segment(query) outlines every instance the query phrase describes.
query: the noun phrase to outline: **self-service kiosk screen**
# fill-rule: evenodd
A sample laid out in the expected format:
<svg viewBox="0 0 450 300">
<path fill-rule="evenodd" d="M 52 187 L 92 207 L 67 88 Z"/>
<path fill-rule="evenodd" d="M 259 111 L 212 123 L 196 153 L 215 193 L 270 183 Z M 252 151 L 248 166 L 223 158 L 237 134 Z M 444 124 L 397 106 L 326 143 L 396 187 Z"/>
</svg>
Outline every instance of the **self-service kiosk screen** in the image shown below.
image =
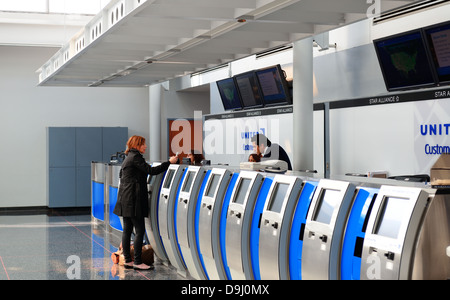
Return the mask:
<svg viewBox="0 0 450 300">
<path fill-rule="evenodd" d="M 245 201 L 245 197 L 251 182 L 251 179 L 243 178 L 242 178 L 239 184 L 237 192 L 233 202 L 236 203 L 243 205 Z"/>
<path fill-rule="evenodd" d="M 182 190 L 184 192 L 189 192 L 193 182 L 195 176 L 195 172 L 193 171 L 189 171 L 187 175 L 186 175 L 187 177 L 185 181 L 185 183 Z"/>
<path fill-rule="evenodd" d="M 213 197 L 216 191 L 218 184 L 219 184 L 221 175 L 215 174 L 213 174 L 212 177 L 211 181 L 206 194 L 207 197 Z"/>
<path fill-rule="evenodd" d="M 403 204 L 409 199 L 401 198 L 385 197 L 380 207 L 373 233 L 379 235 L 386 237 L 397 239 L 400 229 L 402 222 L 406 216 L 406 210 Z"/>
<path fill-rule="evenodd" d="M 335 208 L 339 201 L 340 197 L 340 191 L 338 190 L 327 189 L 323 189 L 319 197 L 314 214 L 312 220 L 322 223 L 329 224 L 331 223 L 332 215 Z"/>
<path fill-rule="evenodd" d="M 175 171 L 171 169 L 171 170 L 168 171 L 166 180 L 165 180 L 163 188 L 170 188 L 171 183 L 174 175 Z"/>
<path fill-rule="evenodd" d="M 268 210 L 274 212 L 281 213 L 285 197 L 289 188 L 289 184 L 277 183 L 272 194 L 270 201 L 268 205 Z"/>
</svg>

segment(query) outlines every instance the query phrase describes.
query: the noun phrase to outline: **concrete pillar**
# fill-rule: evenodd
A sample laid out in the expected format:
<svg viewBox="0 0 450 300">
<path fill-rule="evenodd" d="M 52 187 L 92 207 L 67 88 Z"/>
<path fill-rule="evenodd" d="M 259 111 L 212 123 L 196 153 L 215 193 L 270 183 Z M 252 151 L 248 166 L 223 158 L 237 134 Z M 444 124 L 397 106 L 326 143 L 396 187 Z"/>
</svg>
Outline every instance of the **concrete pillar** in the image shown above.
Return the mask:
<svg viewBox="0 0 450 300">
<path fill-rule="evenodd" d="M 147 143 L 149 151 L 150 157 L 150 162 L 154 162 L 162 160 L 161 155 L 161 105 L 163 89 L 160 83 L 149 87 L 149 133 L 150 135 L 149 140 Z"/>
<path fill-rule="evenodd" d="M 294 80 L 293 89 L 293 141 L 293 171 L 304 170 L 314 170 L 313 127 L 313 37 L 301 40 L 293 44 L 293 76 Z"/>
</svg>

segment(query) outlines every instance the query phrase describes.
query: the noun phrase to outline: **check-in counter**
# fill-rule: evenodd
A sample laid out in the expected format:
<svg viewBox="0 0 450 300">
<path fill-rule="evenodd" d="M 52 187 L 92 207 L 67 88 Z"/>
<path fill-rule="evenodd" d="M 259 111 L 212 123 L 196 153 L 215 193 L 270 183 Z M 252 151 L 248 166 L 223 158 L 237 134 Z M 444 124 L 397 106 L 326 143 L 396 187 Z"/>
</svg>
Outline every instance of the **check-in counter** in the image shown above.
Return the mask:
<svg viewBox="0 0 450 300">
<path fill-rule="evenodd" d="M 289 258 L 287 255 L 289 247 L 289 241 L 291 230 L 291 222 L 294 212 L 295 207 L 299 198 L 303 183 L 302 179 L 292 176 L 277 175 L 273 180 L 268 194 L 260 221 L 260 235 L 259 248 L 260 270 L 260 279 L 267 280 L 277 280 L 289 277 Z"/>
<path fill-rule="evenodd" d="M 339 262 L 340 264 L 343 237 L 349 211 L 350 211 L 356 186 L 348 182 L 344 182 L 325 179 L 321 179 L 317 188 L 308 213 L 303 240 L 302 259 L 302 279 L 323 280 L 332 279 L 339 279 L 340 275 Z"/>
<path fill-rule="evenodd" d="M 199 224 L 198 214 L 201 202 L 198 195 L 203 195 L 204 185 L 204 180 L 209 178 L 210 171 L 206 171 L 203 167 L 194 166 L 190 166 L 186 169 L 184 178 L 180 183 L 180 191 L 177 199 L 176 218 L 176 229 L 180 250 L 188 271 L 191 276 L 196 279 L 201 280 L 208 279 L 204 268 L 204 264 L 198 248 L 198 234 Z"/>
<path fill-rule="evenodd" d="M 292 220 L 291 225 L 289 240 L 288 261 L 289 259 L 289 275 L 280 272 L 280 279 L 285 280 L 289 279 L 294 280 L 301 280 L 302 261 L 303 239 L 304 232 L 306 224 L 307 216 L 311 202 L 318 184 L 318 181 L 312 180 L 305 180 L 303 183 L 302 189 L 298 200 Z"/>
<path fill-rule="evenodd" d="M 252 260 L 252 253 L 258 249 L 259 236 L 257 237 L 253 233 L 254 229 L 258 227 L 258 220 L 256 226 L 251 226 L 255 224 L 254 217 L 259 218 L 259 214 L 255 213 L 255 209 L 262 211 L 264 203 L 257 202 L 264 179 L 262 175 L 256 172 L 242 171 L 239 175 L 231 196 L 231 201 L 228 208 L 226 223 L 226 253 L 228 266 L 230 271 L 231 279 L 239 280 L 248 279 L 254 279 Z M 256 242 L 252 237 L 258 239 Z"/>
<path fill-rule="evenodd" d="M 211 171 L 201 198 L 201 203 L 199 211 L 199 243 L 200 253 L 203 259 L 206 276 L 211 280 L 225 280 L 229 279 L 223 258 L 225 255 L 224 243 L 225 235 L 225 225 L 226 213 L 230 200 L 231 192 L 226 192 L 233 189 L 237 178 L 237 174 L 233 175 L 231 171 L 224 169 L 214 168 Z"/>
<path fill-rule="evenodd" d="M 97 162 L 93 161 L 91 164 L 91 208 L 92 220 L 96 223 L 101 223 L 105 222 L 105 172 L 106 164 L 101 162 Z"/>
<path fill-rule="evenodd" d="M 450 244 L 449 221 L 450 204 L 447 190 L 439 191 L 432 189 L 396 186 L 382 186 L 377 196 L 368 222 L 366 236 L 363 247 L 362 256 L 361 279 L 380 279 L 384 280 L 401 279 L 448 279 L 450 275 L 450 258 L 446 254 L 445 248 Z"/>
<path fill-rule="evenodd" d="M 149 209 L 148 218 L 145 218 L 145 226 L 146 230 L 147 238 L 154 251 L 155 255 L 163 262 L 167 262 L 168 258 L 162 242 L 158 222 L 158 210 L 159 206 L 161 185 L 165 175 L 165 171 L 164 173 L 148 177 L 148 193 Z M 151 167 L 156 167 L 162 163 L 153 163 Z"/>
<path fill-rule="evenodd" d="M 361 263 L 362 249 L 365 237 L 365 233 L 368 219 L 371 213 L 375 198 L 379 191 L 379 188 L 364 187 L 358 186 L 356 189 L 355 195 L 351 211 L 347 222 L 342 249 L 340 268 L 341 270 L 340 279 L 345 280 L 359 280 L 361 271 Z"/>
<path fill-rule="evenodd" d="M 160 200 L 158 210 L 158 216 L 159 228 L 163 245 L 171 265 L 175 267 L 181 276 L 187 277 L 187 268 L 181 253 L 178 241 L 176 229 L 176 214 L 178 194 L 179 194 L 180 183 L 184 178 L 186 168 L 180 165 L 170 165 L 167 171 L 162 184 L 160 192 Z"/>
<path fill-rule="evenodd" d="M 344 279 L 348 280 L 371 279 L 450 279 L 450 189 L 437 189 L 421 184 L 374 178 L 336 177 L 332 179 L 322 179 L 316 175 L 309 177 L 288 172 L 284 176 L 252 171 L 240 171 L 219 167 L 208 169 L 203 167 L 171 165 L 165 174 L 149 177 L 149 217 L 146 221 L 147 236 L 156 254 L 164 263 L 173 265 L 181 276 L 199 279 Z M 104 222 L 109 231 L 121 233 L 122 229 L 120 219 L 112 213 L 117 200 L 120 165 L 108 164 L 104 176 Z M 102 171 L 93 171 L 92 180 L 93 220 L 101 223 L 101 215 L 95 206 L 102 207 L 94 193 L 94 184 L 102 182 L 98 177 Z"/>
<path fill-rule="evenodd" d="M 119 174 L 120 175 L 121 164 L 115 164 L 109 163 L 107 166 L 107 176 L 105 177 L 107 181 L 107 187 L 108 195 L 107 199 L 108 203 L 107 202 L 107 207 L 109 218 L 109 230 L 114 234 L 121 236 L 123 229 L 123 225 L 120 217 L 114 214 L 113 212 L 118 199 L 118 193 L 120 182 Z"/>
</svg>

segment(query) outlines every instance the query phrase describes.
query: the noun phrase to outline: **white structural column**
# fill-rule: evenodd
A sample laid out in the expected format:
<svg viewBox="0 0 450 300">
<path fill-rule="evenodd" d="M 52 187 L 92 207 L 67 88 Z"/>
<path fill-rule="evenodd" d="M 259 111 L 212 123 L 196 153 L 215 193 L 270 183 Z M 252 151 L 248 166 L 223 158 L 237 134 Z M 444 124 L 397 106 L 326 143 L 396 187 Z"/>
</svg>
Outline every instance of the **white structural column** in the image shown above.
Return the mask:
<svg viewBox="0 0 450 300">
<path fill-rule="evenodd" d="M 294 156 L 293 168 L 295 171 L 302 170 L 314 170 L 313 131 L 313 37 L 298 41 L 293 44 L 293 76 L 294 80 L 293 89 L 293 149 Z"/>
<path fill-rule="evenodd" d="M 147 143 L 149 148 L 150 158 L 150 162 L 155 162 L 161 160 L 161 105 L 163 88 L 161 84 L 157 84 L 149 86 L 149 129 L 150 139 Z"/>
</svg>

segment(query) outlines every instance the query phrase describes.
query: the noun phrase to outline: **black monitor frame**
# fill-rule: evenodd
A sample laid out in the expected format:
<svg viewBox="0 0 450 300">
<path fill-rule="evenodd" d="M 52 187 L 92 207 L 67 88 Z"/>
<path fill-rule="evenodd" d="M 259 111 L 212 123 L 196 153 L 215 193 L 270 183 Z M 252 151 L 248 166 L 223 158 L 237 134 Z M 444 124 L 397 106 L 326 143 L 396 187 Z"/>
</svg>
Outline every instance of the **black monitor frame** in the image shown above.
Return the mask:
<svg viewBox="0 0 450 300">
<path fill-rule="evenodd" d="M 426 45 L 425 37 L 422 29 L 414 30 L 374 40 L 373 42 L 378 59 L 385 83 L 386 87 L 388 91 L 394 91 L 407 90 L 419 88 L 423 88 L 432 87 L 437 85 L 437 79 L 434 71 L 432 67 L 432 60 L 430 54 Z M 392 82 L 392 70 L 388 70 L 389 66 L 385 64 L 386 60 L 380 48 L 380 44 L 386 42 L 391 42 L 405 38 L 409 36 L 417 35 L 418 33 L 420 36 L 420 40 L 421 44 L 419 45 L 423 53 L 421 53 L 424 66 L 423 66 L 429 74 L 426 74 L 429 80 L 420 83 L 402 84 L 394 85 Z"/>
<path fill-rule="evenodd" d="M 282 69 L 280 64 L 273 66 L 267 68 L 256 70 L 255 73 L 259 83 L 264 102 L 266 107 L 271 106 L 275 106 L 288 105 L 292 104 L 292 98 L 290 94 L 290 90 L 286 78 L 285 73 Z M 278 94 L 267 95 L 264 91 L 270 87 L 265 84 L 262 76 L 263 75 L 268 72 L 272 72 L 276 77 L 276 82 L 279 92 Z"/>
<path fill-rule="evenodd" d="M 450 66 L 446 68 L 447 74 L 440 74 L 440 70 L 439 63 L 435 47 L 432 39 L 431 34 L 437 32 L 441 32 L 444 30 L 450 30 L 450 22 L 446 21 L 447 22 L 440 23 L 430 26 L 423 28 L 424 37 L 428 50 L 435 75 L 440 86 L 441 85 L 450 85 Z"/>
<path fill-rule="evenodd" d="M 227 78 L 216 82 L 220 95 L 223 106 L 226 111 L 233 110 L 242 110 L 243 108 L 241 97 L 239 90 L 233 77 L 231 78 Z M 234 95 L 232 96 L 236 98 L 235 102 L 230 104 L 228 101 L 228 97 L 227 97 L 225 89 L 231 86 L 233 94 Z"/>
<path fill-rule="evenodd" d="M 264 107 L 265 104 L 257 76 L 256 75 L 256 71 L 251 71 L 245 73 L 239 74 L 234 76 L 235 81 L 238 89 L 240 93 L 241 97 L 242 104 L 244 109 L 257 108 Z M 245 93 L 243 93 L 244 87 L 239 84 L 240 80 L 244 79 L 249 78 L 251 87 L 253 94 L 252 92 L 255 102 L 251 103 L 254 101 L 249 101 L 244 97 Z"/>
</svg>

